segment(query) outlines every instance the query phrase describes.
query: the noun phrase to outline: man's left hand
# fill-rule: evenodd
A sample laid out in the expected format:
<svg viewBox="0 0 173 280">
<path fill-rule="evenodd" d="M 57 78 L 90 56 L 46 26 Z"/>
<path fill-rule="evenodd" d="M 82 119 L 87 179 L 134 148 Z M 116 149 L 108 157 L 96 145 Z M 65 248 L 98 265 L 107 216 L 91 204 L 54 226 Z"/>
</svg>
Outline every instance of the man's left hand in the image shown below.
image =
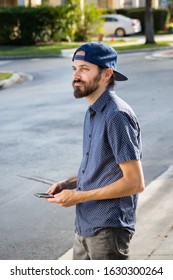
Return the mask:
<svg viewBox="0 0 173 280">
<path fill-rule="evenodd" d="M 73 190 L 63 190 L 63 191 L 59 193 L 54 195 L 54 198 L 45 199 L 49 202 L 52 203 L 57 203 L 62 206 L 65 207 L 69 207 L 75 205 L 79 203 L 79 192 L 77 192 Z"/>
</svg>

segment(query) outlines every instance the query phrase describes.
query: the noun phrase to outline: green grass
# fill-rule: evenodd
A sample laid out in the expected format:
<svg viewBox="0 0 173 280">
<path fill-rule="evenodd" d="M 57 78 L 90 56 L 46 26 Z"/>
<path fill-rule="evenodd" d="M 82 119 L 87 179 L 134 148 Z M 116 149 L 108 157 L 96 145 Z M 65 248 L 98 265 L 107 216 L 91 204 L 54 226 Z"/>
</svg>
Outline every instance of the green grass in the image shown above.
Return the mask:
<svg viewBox="0 0 173 280">
<path fill-rule="evenodd" d="M 64 42 L 66 43 L 61 43 L 49 45 L 39 46 L 1 46 L 0 49 L 0 56 L 8 56 L 15 55 L 13 56 L 30 55 L 60 55 L 62 49 L 77 48 L 80 44 L 81 46 L 81 42 L 77 43 L 70 43 Z M 156 47 L 160 47 L 169 46 L 170 42 L 165 41 L 159 42 L 158 43 L 153 45 L 145 44 L 140 44 L 128 45 L 127 46 L 126 41 L 121 42 L 117 40 L 117 41 L 104 42 L 107 44 L 109 44 L 113 46 L 118 50 L 129 50 L 142 49 Z M 116 44 L 120 44 L 118 43 L 123 43 L 122 46 L 116 46 Z"/>
<path fill-rule="evenodd" d="M 113 37 L 112 40 L 106 42 L 106 43 L 111 44 L 124 44 L 134 42 L 132 43 L 137 42 L 137 39 L 129 39 L 129 37 L 126 41 L 126 39 L 118 39 L 115 37 Z"/>
<path fill-rule="evenodd" d="M 11 77 L 13 73 L 9 72 L 8 73 L 6 72 L 0 72 L 0 81 L 3 80 L 5 80 Z"/>
<path fill-rule="evenodd" d="M 170 42 L 162 41 L 164 42 L 159 42 L 156 44 L 136 44 L 127 46 L 123 45 L 125 46 L 118 46 L 116 47 L 114 46 L 116 50 L 132 50 L 143 49 L 154 48 L 158 47 L 157 48 L 161 47 L 159 48 L 163 47 L 170 46 Z"/>
<path fill-rule="evenodd" d="M 25 55 L 53 55 L 53 54 L 57 55 L 61 54 L 61 50 L 64 49 L 73 48 L 77 48 L 79 45 L 79 43 L 61 43 L 59 44 L 50 45 L 40 46 L 1 46 L 0 49 L 0 54 L 1 56 L 6 55 L 18 55 L 16 56 Z"/>
</svg>

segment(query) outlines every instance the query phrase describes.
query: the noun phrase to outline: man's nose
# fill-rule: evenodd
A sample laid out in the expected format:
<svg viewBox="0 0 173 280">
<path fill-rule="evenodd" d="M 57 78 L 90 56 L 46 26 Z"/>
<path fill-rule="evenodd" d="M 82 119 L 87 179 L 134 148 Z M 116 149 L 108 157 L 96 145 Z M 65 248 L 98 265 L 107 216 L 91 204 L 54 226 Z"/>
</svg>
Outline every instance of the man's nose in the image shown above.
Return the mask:
<svg viewBox="0 0 173 280">
<path fill-rule="evenodd" d="M 74 80 L 75 79 L 77 79 L 81 78 L 81 74 L 80 70 L 76 70 L 73 75 Z"/>
</svg>

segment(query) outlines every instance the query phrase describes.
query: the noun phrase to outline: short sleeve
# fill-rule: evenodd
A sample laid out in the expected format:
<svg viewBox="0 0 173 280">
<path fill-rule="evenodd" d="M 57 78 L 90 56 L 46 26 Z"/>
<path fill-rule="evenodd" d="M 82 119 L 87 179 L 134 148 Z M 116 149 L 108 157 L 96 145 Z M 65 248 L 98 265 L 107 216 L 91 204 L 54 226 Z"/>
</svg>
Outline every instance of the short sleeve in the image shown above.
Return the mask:
<svg viewBox="0 0 173 280">
<path fill-rule="evenodd" d="M 125 112 L 119 111 L 116 112 L 116 113 L 109 115 L 108 124 L 108 139 L 114 155 L 115 156 L 115 160 L 117 164 L 130 160 L 137 160 L 141 159 L 142 154 L 140 129 L 139 124 L 136 117 L 132 116 Z"/>
</svg>

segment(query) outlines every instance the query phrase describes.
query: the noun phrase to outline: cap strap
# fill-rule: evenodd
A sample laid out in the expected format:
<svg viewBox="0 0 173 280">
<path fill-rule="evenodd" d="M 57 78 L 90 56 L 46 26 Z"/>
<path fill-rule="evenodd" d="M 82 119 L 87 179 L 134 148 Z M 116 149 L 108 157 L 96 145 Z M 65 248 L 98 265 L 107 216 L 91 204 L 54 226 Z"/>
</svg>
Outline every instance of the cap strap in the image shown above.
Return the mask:
<svg viewBox="0 0 173 280">
<path fill-rule="evenodd" d="M 85 60 L 85 56 L 83 55 L 75 55 L 74 58 L 74 60 Z"/>
</svg>

